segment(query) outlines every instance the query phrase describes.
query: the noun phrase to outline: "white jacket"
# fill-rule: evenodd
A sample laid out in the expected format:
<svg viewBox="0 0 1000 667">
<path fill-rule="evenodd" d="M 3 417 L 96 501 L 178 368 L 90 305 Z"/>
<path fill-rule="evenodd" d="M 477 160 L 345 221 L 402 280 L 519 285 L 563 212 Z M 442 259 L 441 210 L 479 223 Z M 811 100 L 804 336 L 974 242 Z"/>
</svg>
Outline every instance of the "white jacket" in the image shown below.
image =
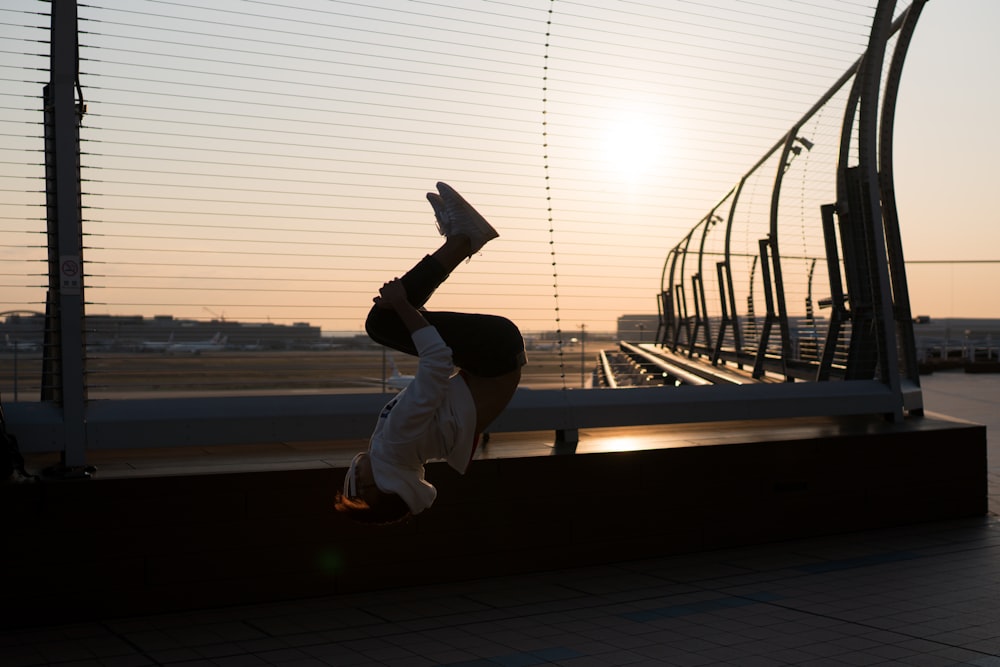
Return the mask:
<svg viewBox="0 0 1000 667">
<path fill-rule="evenodd" d="M 474 451 L 476 407 L 468 386 L 460 375 L 452 375 L 454 368 L 451 351 L 434 327 L 428 326 L 411 333 L 419 355 L 418 369 L 412 382 L 395 396 L 382 410 L 370 440 L 369 455 L 376 485 L 383 491 L 400 495 L 415 515 L 431 505 L 437 496 L 436 488 L 424 479 L 424 462 L 445 459 L 451 467 L 464 475 Z"/>
</svg>

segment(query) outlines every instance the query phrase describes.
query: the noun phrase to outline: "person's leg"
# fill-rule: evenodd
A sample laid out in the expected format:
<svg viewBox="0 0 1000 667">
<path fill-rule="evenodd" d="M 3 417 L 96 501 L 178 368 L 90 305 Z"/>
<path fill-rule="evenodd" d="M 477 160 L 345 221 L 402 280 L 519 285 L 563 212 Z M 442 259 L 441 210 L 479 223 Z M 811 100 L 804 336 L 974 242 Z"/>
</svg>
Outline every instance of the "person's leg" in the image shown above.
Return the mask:
<svg viewBox="0 0 1000 667">
<path fill-rule="evenodd" d="M 456 366 L 474 375 L 485 377 L 496 377 L 519 369 L 527 363 L 523 338 L 517 326 L 509 319 L 495 315 L 441 311 L 428 311 L 423 314 L 428 322 L 437 329 L 445 343 L 452 349 L 453 361 Z M 452 237 L 430 257 L 449 273 L 468 257 L 472 246 L 467 236 L 461 235 Z"/>
<path fill-rule="evenodd" d="M 437 183 L 439 194 L 429 193 L 428 199 L 435 211 L 439 229 L 447 238 L 435 252 L 425 257 L 400 279 L 406 291 L 408 302 L 421 309 L 433 293 L 457 266 L 499 234 L 463 197 L 447 184 Z M 492 377 L 518 369 L 525 363 L 523 339 L 516 326 L 505 318 L 489 315 L 443 312 L 424 312 L 425 318 L 439 333 L 452 350 L 455 364 L 473 374 Z M 375 342 L 412 355 L 417 353 L 409 332 L 395 312 L 388 309 L 373 307 L 366 321 L 366 331 Z"/>
<path fill-rule="evenodd" d="M 400 279 L 406 290 L 408 301 L 417 308 L 422 308 L 437 288 L 445 281 L 453 270 L 468 256 L 469 242 L 465 236 L 454 236 L 447 239 L 437 250 L 423 258 Z M 399 351 L 413 355 L 417 354 L 409 332 L 394 311 L 373 306 L 368 315 L 366 322 L 366 330 L 373 341 Z"/>
<path fill-rule="evenodd" d="M 425 311 L 424 315 L 428 322 L 437 329 L 443 340 L 451 348 L 455 365 L 473 374 L 485 377 L 494 377 L 519 368 L 525 363 L 524 343 L 518 328 L 506 318 L 493 315 L 439 311 Z M 448 238 L 443 245 L 430 255 L 426 256 L 400 279 L 406 290 L 409 302 L 419 308 L 425 304 L 436 289 L 468 255 L 468 240 L 460 236 Z M 415 356 L 417 352 L 409 332 L 393 310 L 376 307 L 370 310 L 366 323 L 366 330 L 373 341 L 401 352 Z"/>
<path fill-rule="evenodd" d="M 522 336 L 517 326 L 507 318 L 489 314 L 431 311 L 423 313 L 426 320 L 438 330 L 442 338 L 451 349 L 454 364 L 466 372 L 483 377 L 496 377 L 521 368 L 526 362 L 526 355 Z"/>
</svg>

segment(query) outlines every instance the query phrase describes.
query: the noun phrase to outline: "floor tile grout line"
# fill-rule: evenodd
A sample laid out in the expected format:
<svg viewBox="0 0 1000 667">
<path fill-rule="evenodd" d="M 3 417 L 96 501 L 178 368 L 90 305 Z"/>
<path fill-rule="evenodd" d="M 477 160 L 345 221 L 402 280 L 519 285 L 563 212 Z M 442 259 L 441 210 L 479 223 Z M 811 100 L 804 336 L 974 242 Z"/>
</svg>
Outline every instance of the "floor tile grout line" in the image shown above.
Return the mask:
<svg viewBox="0 0 1000 667">
<path fill-rule="evenodd" d="M 922 636 L 909 633 L 894 629 L 888 629 L 860 621 L 841 618 L 831 614 L 822 613 L 794 607 L 784 604 L 780 604 L 773 601 L 768 601 L 759 603 L 797 613 L 838 622 L 879 632 L 889 633 L 910 639 L 923 641 L 943 647 L 951 648 L 974 652 L 983 657 L 998 657 L 997 653 L 987 653 L 959 644 L 945 642 Z"/>
</svg>

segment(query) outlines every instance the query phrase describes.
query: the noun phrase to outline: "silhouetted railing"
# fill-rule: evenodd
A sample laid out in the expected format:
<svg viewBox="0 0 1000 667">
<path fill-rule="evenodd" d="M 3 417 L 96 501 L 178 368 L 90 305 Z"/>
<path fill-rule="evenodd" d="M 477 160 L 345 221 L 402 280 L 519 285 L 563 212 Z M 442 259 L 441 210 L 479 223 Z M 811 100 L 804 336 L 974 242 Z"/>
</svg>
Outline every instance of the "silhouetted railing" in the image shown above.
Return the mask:
<svg viewBox="0 0 1000 667">
<path fill-rule="evenodd" d="M 868 50 L 788 132 L 705 215 L 666 255 L 658 304 L 661 320 L 658 341 L 664 348 L 715 364 L 728 364 L 748 369 L 756 379 L 768 374 L 790 380 L 876 379 L 898 389 L 902 378 L 918 384 L 912 324 L 893 187 L 892 154 L 893 117 L 900 72 L 923 2 L 916 2 L 891 23 L 892 2 L 879 5 Z M 887 51 L 892 57 L 883 65 Z"/>
</svg>

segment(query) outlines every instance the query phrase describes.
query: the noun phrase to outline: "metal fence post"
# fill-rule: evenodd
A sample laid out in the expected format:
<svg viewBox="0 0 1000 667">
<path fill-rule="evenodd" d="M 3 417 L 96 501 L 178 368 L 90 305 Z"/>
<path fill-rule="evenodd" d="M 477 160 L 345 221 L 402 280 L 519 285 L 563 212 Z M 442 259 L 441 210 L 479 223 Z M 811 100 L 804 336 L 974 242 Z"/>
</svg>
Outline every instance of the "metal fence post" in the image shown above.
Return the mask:
<svg viewBox="0 0 1000 667">
<path fill-rule="evenodd" d="M 78 76 L 77 0 L 53 0 L 51 7 L 50 82 L 45 88 L 45 125 L 49 287 L 46 304 L 46 341 L 42 399 L 51 401 L 61 408 L 64 438 L 60 473 L 64 475 L 85 475 L 85 414 L 86 390 L 84 374 L 84 291 L 81 207 L 79 125 L 84 109 Z M 78 89 L 81 93 L 79 104 L 74 96 Z"/>
</svg>

